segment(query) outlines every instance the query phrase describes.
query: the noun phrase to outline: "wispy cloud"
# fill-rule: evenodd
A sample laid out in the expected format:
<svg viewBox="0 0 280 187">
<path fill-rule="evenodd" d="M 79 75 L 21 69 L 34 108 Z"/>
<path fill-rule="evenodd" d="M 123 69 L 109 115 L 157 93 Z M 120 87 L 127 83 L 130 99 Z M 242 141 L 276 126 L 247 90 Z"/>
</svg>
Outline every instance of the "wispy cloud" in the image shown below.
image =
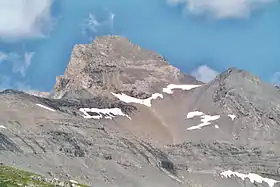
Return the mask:
<svg viewBox="0 0 280 187">
<path fill-rule="evenodd" d="M 207 83 L 213 80 L 214 78 L 220 73 L 216 71 L 206 65 L 202 65 L 198 67 L 198 68 L 191 72 L 191 75 L 195 77 L 196 79 L 205 83 Z"/>
<path fill-rule="evenodd" d="M 0 0 L 0 39 L 9 40 L 15 40 L 23 38 L 27 38 L 44 36 L 44 33 L 51 22 L 52 18 L 51 17 L 51 7 L 53 0 Z"/>
<path fill-rule="evenodd" d="M 12 82 L 11 77 L 3 75 L 0 75 L 0 91 L 2 91 L 6 89 L 14 89 L 22 91 L 27 91 L 32 90 L 30 86 L 24 81 L 18 81 L 20 80 L 14 81 L 13 80 Z"/>
<path fill-rule="evenodd" d="M 272 77 L 270 81 L 272 84 L 280 86 L 280 72 L 275 72 Z"/>
<path fill-rule="evenodd" d="M 5 61 L 12 64 L 13 70 L 12 68 L 13 73 L 20 73 L 23 78 L 26 74 L 26 72 L 31 64 L 31 61 L 35 53 L 33 52 L 25 52 L 25 53 L 21 55 L 17 53 L 10 53 L 0 52 L 0 63 Z"/>
<path fill-rule="evenodd" d="M 0 52 L 0 63 L 7 60 L 8 59 L 8 55 L 6 53 L 2 52 Z"/>
<path fill-rule="evenodd" d="M 25 52 L 23 56 L 19 56 L 19 59 L 14 59 L 16 60 L 12 63 L 14 63 L 13 72 L 17 73 L 18 72 L 23 76 L 27 75 L 26 74 L 26 72 L 31 64 L 31 61 L 35 53 L 33 52 Z"/>
<path fill-rule="evenodd" d="M 167 0 L 168 3 L 172 5 L 183 4 L 185 4 L 188 11 L 193 14 L 200 15 L 206 15 L 204 14 L 210 15 L 217 19 L 232 18 L 245 18 L 249 17 L 252 12 L 253 11 L 261 8 L 273 2 L 275 2 L 278 0 Z"/>
<path fill-rule="evenodd" d="M 100 27 L 101 23 L 98 21 L 97 20 L 95 16 L 91 13 L 89 13 L 89 15 L 87 19 L 86 18 L 84 25 L 83 23 L 82 31 L 85 35 L 85 32 L 89 31 L 92 32 L 97 32 L 97 28 Z"/>
<path fill-rule="evenodd" d="M 111 12 L 109 12 L 108 17 L 104 20 L 99 20 L 93 13 L 89 13 L 88 17 L 84 20 L 81 26 L 81 30 L 82 34 L 91 40 L 95 39 L 92 36 L 92 35 L 97 33 L 98 32 L 106 30 L 107 31 L 112 31 L 114 28 L 114 24 L 115 14 Z"/>
</svg>

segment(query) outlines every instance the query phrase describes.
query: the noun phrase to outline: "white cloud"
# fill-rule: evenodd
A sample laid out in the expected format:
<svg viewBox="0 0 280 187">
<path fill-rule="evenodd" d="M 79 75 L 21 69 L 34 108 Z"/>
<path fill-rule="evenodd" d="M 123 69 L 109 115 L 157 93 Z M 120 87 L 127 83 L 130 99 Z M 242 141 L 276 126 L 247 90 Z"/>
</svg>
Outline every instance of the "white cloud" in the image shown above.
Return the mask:
<svg viewBox="0 0 280 187">
<path fill-rule="evenodd" d="M 191 75 L 195 77 L 196 79 L 205 83 L 207 83 L 213 80 L 214 78 L 220 73 L 216 71 L 206 65 L 202 65 L 200 66 L 195 70 L 191 72 Z"/>
<path fill-rule="evenodd" d="M 53 0 L 0 0 L 0 39 L 9 40 L 44 36 L 44 33 L 51 22 L 51 7 Z"/>
<path fill-rule="evenodd" d="M 92 40 L 95 38 L 92 38 L 92 34 L 94 34 L 100 31 L 105 30 L 108 32 L 112 31 L 114 28 L 114 24 L 115 14 L 111 12 L 109 12 L 108 17 L 107 19 L 102 21 L 97 19 L 95 15 L 91 13 L 89 13 L 89 15 L 83 22 L 81 28 L 82 34 L 87 37 L 89 37 L 90 40 Z"/>
<path fill-rule="evenodd" d="M 35 53 L 33 52 L 25 52 L 25 53 L 21 55 L 17 53 L 8 53 L 0 52 L 0 63 L 5 61 L 11 63 L 12 63 L 13 70 L 12 68 L 13 73 L 19 73 L 24 77 L 26 74 L 26 72 L 31 64 L 32 57 L 33 57 Z"/>
<path fill-rule="evenodd" d="M 167 0 L 168 4 L 174 5 L 181 4 L 186 4 L 186 7 L 189 12 L 198 15 L 210 14 L 212 16 L 217 19 L 230 18 L 245 18 L 250 16 L 251 12 L 262 7 L 267 5 L 273 2 L 275 2 L 278 0 Z"/>
</svg>

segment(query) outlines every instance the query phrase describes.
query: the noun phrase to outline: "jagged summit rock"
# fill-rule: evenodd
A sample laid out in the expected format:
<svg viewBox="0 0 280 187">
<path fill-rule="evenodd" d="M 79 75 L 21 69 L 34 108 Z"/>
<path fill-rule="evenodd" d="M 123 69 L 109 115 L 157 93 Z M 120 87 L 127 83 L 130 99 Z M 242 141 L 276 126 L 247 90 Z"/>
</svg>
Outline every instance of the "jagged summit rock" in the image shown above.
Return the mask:
<svg viewBox="0 0 280 187">
<path fill-rule="evenodd" d="M 192 77 L 184 74 L 178 69 L 170 65 L 163 57 L 156 53 L 148 50 L 143 49 L 139 46 L 130 42 L 128 39 L 120 36 L 102 36 L 97 38 L 92 44 L 83 44 L 75 45 L 72 54 L 71 58 L 64 75 L 58 77 L 54 89 L 55 98 L 60 98 L 70 93 L 70 95 L 75 95 L 75 97 L 85 97 L 101 95 L 108 95 L 111 91 L 129 93 L 134 96 L 142 97 L 146 97 L 151 94 L 158 91 L 163 87 L 171 83 L 189 83 L 189 84 L 198 82 Z"/>
</svg>

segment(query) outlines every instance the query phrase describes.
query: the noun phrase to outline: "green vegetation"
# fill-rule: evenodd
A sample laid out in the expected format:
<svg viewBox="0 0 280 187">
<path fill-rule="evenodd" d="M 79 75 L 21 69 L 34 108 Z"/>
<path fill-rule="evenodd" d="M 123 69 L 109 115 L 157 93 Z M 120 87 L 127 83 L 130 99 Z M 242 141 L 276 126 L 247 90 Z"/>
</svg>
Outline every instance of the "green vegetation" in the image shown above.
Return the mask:
<svg viewBox="0 0 280 187">
<path fill-rule="evenodd" d="M 79 184 L 75 184 L 70 182 L 65 182 L 59 181 L 56 179 L 47 179 L 37 174 L 21 170 L 8 166 L 6 166 L 0 165 L 0 187 L 54 187 L 58 186 L 65 187 L 87 187 L 89 186 Z"/>
</svg>

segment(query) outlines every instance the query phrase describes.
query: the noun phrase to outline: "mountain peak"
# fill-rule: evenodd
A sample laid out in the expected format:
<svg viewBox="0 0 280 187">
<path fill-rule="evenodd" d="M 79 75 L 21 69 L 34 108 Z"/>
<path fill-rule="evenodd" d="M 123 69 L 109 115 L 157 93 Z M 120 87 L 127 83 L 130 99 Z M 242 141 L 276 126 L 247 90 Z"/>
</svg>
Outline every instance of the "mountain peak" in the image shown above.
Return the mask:
<svg viewBox="0 0 280 187">
<path fill-rule="evenodd" d="M 119 36 L 100 36 L 90 44 L 83 44 L 75 45 L 72 53 L 71 58 L 64 75 L 58 77 L 54 89 L 55 96 L 59 98 L 70 92 L 74 93 L 78 90 L 93 96 L 102 95 L 110 95 L 111 92 L 129 92 L 134 96 L 146 94 L 148 95 L 158 91 L 168 84 L 174 83 L 192 83 L 197 82 L 195 78 L 184 74 L 177 68 L 170 65 L 165 58 L 155 52 L 143 49 L 137 45 L 132 43 L 126 38 Z M 73 94 L 77 97 L 81 97 L 78 94 Z"/>
<path fill-rule="evenodd" d="M 215 80 L 214 78 L 214 82 L 225 82 L 223 81 L 230 82 L 235 82 L 249 80 L 252 82 L 258 82 L 261 80 L 256 76 L 247 71 L 239 69 L 235 67 L 231 67 L 229 68 L 217 76 Z"/>
<path fill-rule="evenodd" d="M 240 96 L 238 97 L 247 98 L 251 98 L 255 95 L 259 98 L 267 99 L 265 95 L 272 95 L 274 96 L 279 94 L 277 90 L 274 86 L 262 80 L 258 77 L 250 73 L 250 72 L 233 67 L 231 67 L 216 77 L 213 81 L 208 84 L 208 87 L 211 87 L 214 91 L 215 89 L 214 94 L 213 96 L 214 100 L 224 100 L 229 97 L 233 96 L 233 94 Z"/>
</svg>

